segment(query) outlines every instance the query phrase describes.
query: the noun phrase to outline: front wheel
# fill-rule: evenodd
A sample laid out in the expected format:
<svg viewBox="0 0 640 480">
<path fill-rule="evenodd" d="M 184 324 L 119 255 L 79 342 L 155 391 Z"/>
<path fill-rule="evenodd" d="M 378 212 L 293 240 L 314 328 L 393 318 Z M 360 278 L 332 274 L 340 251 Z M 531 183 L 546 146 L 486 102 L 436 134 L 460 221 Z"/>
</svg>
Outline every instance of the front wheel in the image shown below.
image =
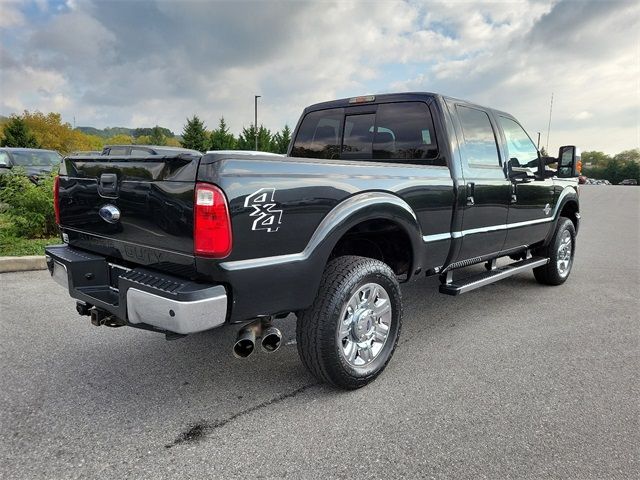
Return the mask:
<svg viewBox="0 0 640 480">
<path fill-rule="evenodd" d="M 536 279 L 539 283 L 550 285 L 559 285 L 565 282 L 570 274 L 575 253 L 575 243 L 576 235 L 575 228 L 571 220 L 565 217 L 561 217 L 558 222 L 554 236 L 548 247 L 538 254 L 549 257 L 549 264 L 540 267 L 534 268 L 533 272 Z"/>
<path fill-rule="evenodd" d="M 401 292 L 394 272 L 385 263 L 369 258 L 343 255 L 329 262 L 323 275 L 318 295 L 312 306 L 298 315 L 297 330 L 297 344 L 300 357 L 309 371 L 320 380 L 342 388 L 353 389 L 359 388 L 374 380 L 384 369 L 391 358 L 395 349 L 401 328 L 402 311 Z"/>
</svg>

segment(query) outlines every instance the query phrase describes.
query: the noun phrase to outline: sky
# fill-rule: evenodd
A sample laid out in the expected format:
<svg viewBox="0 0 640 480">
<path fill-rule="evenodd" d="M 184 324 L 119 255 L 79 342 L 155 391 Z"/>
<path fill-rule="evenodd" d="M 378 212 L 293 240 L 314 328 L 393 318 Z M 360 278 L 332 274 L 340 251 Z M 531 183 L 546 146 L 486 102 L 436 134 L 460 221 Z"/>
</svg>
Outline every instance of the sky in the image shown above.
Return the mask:
<svg viewBox="0 0 640 480">
<path fill-rule="evenodd" d="M 438 92 L 509 112 L 520 120 L 534 140 L 541 131 L 541 147 L 548 144 L 550 154 L 566 143 L 611 154 L 640 146 L 640 1 L 525 0 L 516 2 L 340 1 L 209 1 L 0 0 L 0 115 L 32 110 L 61 112 L 64 121 L 81 126 L 111 126 L 144 127 L 160 124 L 180 134 L 187 117 L 197 114 L 211 130 L 223 115 L 235 134 L 254 121 L 254 95 L 259 95 L 258 122 L 275 131 L 287 124 L 293 128 L 304 106 L 317 102 L 360 95 L 412 91 Z M 553 100 L 550 135 L 547 139 L 551 93 Z"/>
</svg>

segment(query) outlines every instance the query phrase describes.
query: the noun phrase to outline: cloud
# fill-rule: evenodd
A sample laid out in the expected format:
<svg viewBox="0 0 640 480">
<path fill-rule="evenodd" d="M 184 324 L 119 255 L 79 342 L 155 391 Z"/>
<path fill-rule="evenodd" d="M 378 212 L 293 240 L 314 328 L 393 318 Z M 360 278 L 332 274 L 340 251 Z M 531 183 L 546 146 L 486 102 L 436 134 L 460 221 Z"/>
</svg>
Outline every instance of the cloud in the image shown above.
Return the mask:
<svg viewBox="0 0 640 480">
<path fill-rule="evenodd" d="M 15 1 L 10 1 L 4 0 L 0 5 L 0 28 L 4 28 L 17 27 L 23 25 L 25 22 L 25 18 L 20 9 L 20 5 L 17 0 Z"/>
<path fill-rule="evenodd" d="M 13 17 L 3 16 L 2 44 L 12 47 L 2 49 L 0 112 L 4 114 L 24 108 L 45 110 L 56 106 L 67 119 L 75 115 L 81 124 L 143 126 L 158 123 L 180 132 L 186 117 L 196 113 L 212 128 L 223 114 L 234 132 L 253 121 L 253 94 L 260 94 L 259 118 L 268 128 L 279 129 L 286 123 L 292 126 L 303 108 L 310 103 L 359 94 L 414 90 L 436 91 L 506 110 L 517 116 L 532 133 L 546 130 L 551 92 L 554 102 L 550 148 L 565 143 L 579 143 L 585 148 L 612 152 L 638 146 L 639 83 L 638 34 L 639 6 L 630 2 L 588 2 L 532 0 L 515 3 L 426 2 L 416 1 L 313 2 L 265 1 L 207 2 L 141 0 L 133 2 L 60 2 L 46 9 L 9 3 Z"/>
</svg>

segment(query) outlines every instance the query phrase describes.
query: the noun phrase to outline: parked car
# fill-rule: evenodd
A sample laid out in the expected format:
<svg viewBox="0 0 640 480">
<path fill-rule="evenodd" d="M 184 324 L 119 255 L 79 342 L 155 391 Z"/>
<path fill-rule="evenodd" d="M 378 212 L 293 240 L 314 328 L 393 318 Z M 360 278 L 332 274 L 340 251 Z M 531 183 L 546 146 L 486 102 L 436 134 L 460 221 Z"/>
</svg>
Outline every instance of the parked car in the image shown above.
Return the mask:
<svg viewBox="0 0 640 480">
<path fill-rule="evenodd" d="M 60 164 L 62 157 L 58 152 L 51 150 L 23 148 L 3 147 L 0 150 L 0 174 L 6 173 L 10 171 L 15 167 L 19 167 L 26 172 L 26 174 L 32 182 L 37 183 L 40 176 L 48 174 L 56 167 Z"/>
<path fill-rule="evenodd" d="M 97 156 L 102 155 L 102 151 L 94 150 L 96 151 L 76 151 L 72 152 L 69 156 L 77 156 L 81 155 L 86 156 Z"/>
<path fill-rule="evenodd" d="M 635 179 L 625 179 L 618 183 L 618 185 L 638 185 L 638 181 Z"/>
<path fill-rule="evenodd" d="M 144 145 L 108 145 L 103 148 L 102 155 L 120 155 L 118 156 L 125 155 L 145 156 L 154 155 L 175 155 L 181 153 L 186 153 L 200 155 L 201 152 L 194 150 L 178 147 Z"/>
<path fill-rule="evenodd" d="M 78 313 L 90 316 L 93 325 L 130 326 L 165 333 L 170 339 L 228 324 L 241 324 L 233 351 L 238 358 L 250 355 L 259 344 L 267 353 L 277 350 L 282 338 L 274 323 L 293 312 L 297 317 L 297 347 L 303 364 L 320 380 L 344 388 L 360 388 L 376 378 L 390 361 L 400 336 L 403 307 L 399 283 L 439 275 L 441 294 L 460 295 L 515 274 L 531 270 L 539 284 L 560 285 L 568 279 L 572 267 L 580 218 L 578 191 L 579 151 L 575 146 L 562 146 L 557 157 L 542 157 L 521 124 L 509 114 L 438 94 L 415 93 L 355 97 L 306 107 L 295 130 L 287 156 L 223 152 L 176 154 L 148 163 L 141 157 L 67 157 L 55 185 L 55 211 L 64 244 L 45 248 L 50 273 L 77 301 Z M 496 309 L 522 295 L 514 282 L 510 296 L 495 296 Z M 561 303 L 562 292 L 525 295 Z M 485 263 L 486 272 L 468 271 L 464 267 Z M 498 258 L 511 262 L 498 267 Z"/>
</svg>

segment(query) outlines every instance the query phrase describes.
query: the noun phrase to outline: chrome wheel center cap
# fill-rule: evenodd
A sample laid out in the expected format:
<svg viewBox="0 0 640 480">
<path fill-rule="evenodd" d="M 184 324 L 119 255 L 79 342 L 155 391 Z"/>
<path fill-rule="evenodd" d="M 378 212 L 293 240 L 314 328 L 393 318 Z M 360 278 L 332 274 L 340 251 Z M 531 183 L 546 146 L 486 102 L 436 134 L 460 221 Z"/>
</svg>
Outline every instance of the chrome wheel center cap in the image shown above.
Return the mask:
<svg viewBox="0 0 640 480">
<path fill-rule="evenodd" d="M 364 309 L 355 315 L 354 316 L 354 320 L 352 330 L 353 335 L 356 341 L 361 342 L 369 339 L 373 335 L 375 318 L 374 320 L 373 310 L 369 309 Z"/>
</svg>

